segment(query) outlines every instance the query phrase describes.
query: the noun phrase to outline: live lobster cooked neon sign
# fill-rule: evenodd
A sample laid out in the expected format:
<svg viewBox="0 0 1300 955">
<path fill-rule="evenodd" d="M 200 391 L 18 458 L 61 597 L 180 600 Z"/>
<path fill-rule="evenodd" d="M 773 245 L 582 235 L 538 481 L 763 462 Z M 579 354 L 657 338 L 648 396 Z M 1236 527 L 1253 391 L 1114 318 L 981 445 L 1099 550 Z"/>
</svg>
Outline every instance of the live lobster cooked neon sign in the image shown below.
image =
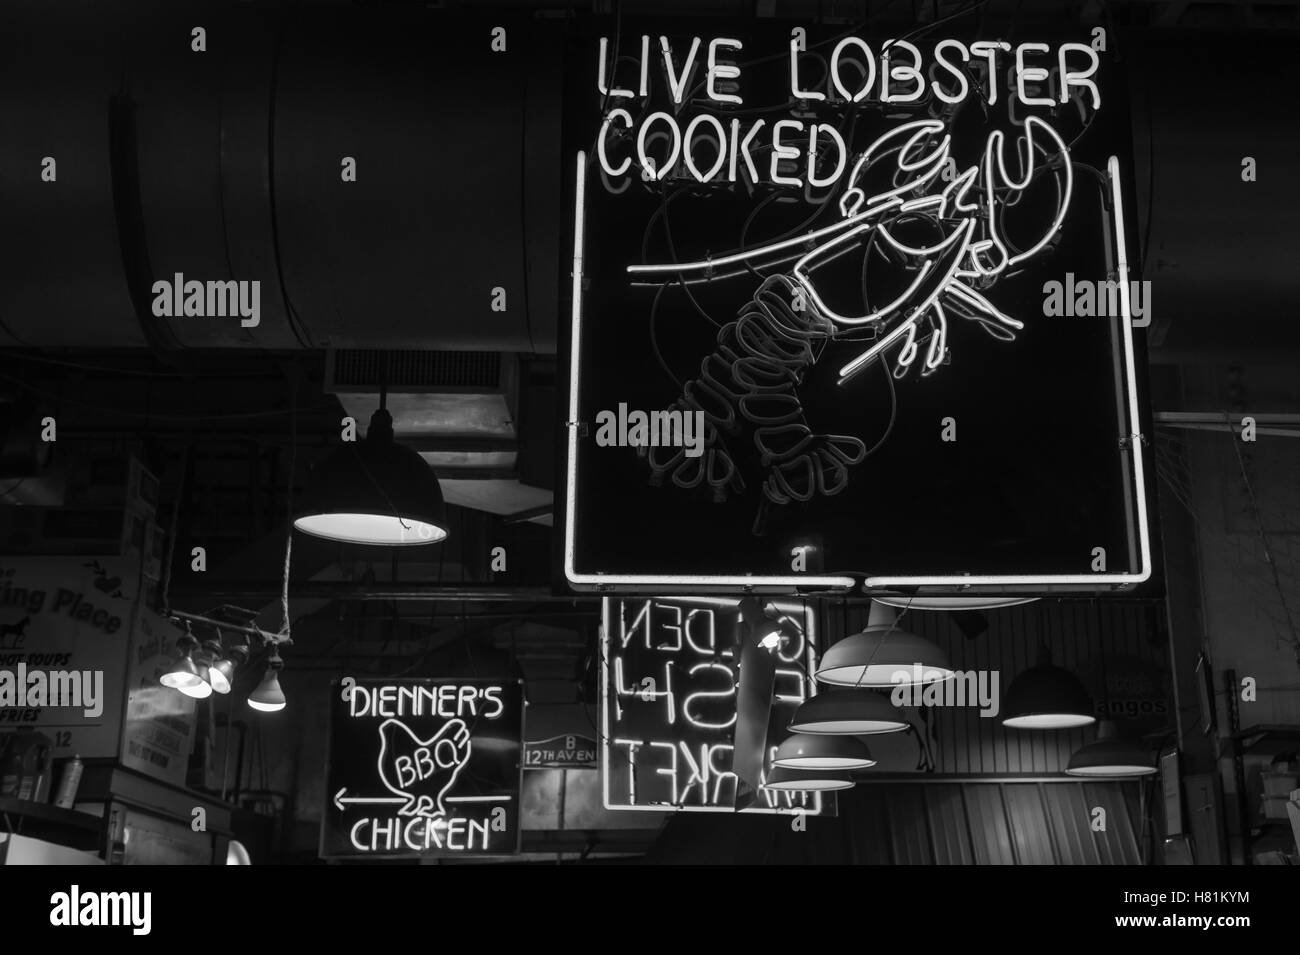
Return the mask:
<svg viewBox="0 0 1300 955">
<path fill-rule="evenodd" d="M 789 40 L 782 105 L 754 106 L 771 101 L 772 85 L 750 98 L 741 39 L 643 37 L 599 40 L 595 83 L 602 115 L 591 155 L 579 157 L 578 225 L 575 234 L 574 349 L 581 343 L 582 207 L 587 174 L 614 196 L 635 185 L 701 196 L 710 188 L 817 207 L 808 227 L 721 252 L 687 257 L 646 255 L 624 267 L 629 286 L 683 289 L 727 282 L 748 297 L 734 319 L 717 324 L 712 348 L 682 380 L 667 413 L 703 421 L 703 451 L 654 442 L 638 448 L 652 484 L 709 489 L 717 502 L 761 488 L 756 534 L 768 509 L 840 494 L 871 451 L 860 435 L 827 433 L 806 415 L 802 386 L 829 346 L 836 345 L 837 388 L 851 401 L 850 384 L 868 368 L 883 366 L 891 378 L 930 377 L 960 357 L 962 335 L 970 329 L 1007 343 L 1026 332 L 1028 315 L 995 293 L 998 285 L 1048 255 L 1081 201 L 1072 147 L 1101 106 L 1098 51 L 1087 44 L 942 39 L 923 48 L 904 39 L 875 42 L 844 35 L 811 57 L 801 38 Z M 1118 164 L 1112 159 L 1097 175 L 1116 230 L 1106 247 L 1116 272 L 1125 272 Z M 571 435 L 566 574 L 573 583 L 638 583 L 577 573 L 572 566 L 573 491 L 577 449 Z M 851 307 L 840 302 L 833 275 L 847 263 L 862 265 L 863 297 Z M 1121 324 L 1127 415 L 1137 418 L 1130 318 L 1126 307 Z M 1145 500 L 1136 501 L 1141 570 L 1108 576 L 1125 583 L 1147 579 L 1150 565 Z M 763 578 L 779 585 L 852 586 L 848 577 Z M 752 577 L 713 575 L 656 581 L 732 585 Z M 867 265 L 894 280 L 886 293 L 867 294 Z M 570 428 L 579 420 L 577 360 L 571 371 Z M 1007 575 L 967 583 L 1040 583 L 1039 577 Z M 1083 574 L 1040 579 L 1070 585 L 1100 578 Z M 972 119 L 986 127 L 976 148 L 969 135 Z M 1142 450 L 1133 448 L 1133 467 L 1142 486 Z M 789 118 L 752 117 L 785 109 Z M 1037 213 L 1027 229 L 1024 208 Z M 957 582 L 928 576 L 925 584 Z"/>
<path fill-rule="evenodd" d="M 701 91 L 707 100 L 723 108 L 744 106 L 742 67 L 730 59 L 743 53 L 745 43 L 734 38 L 691 39 L 685 51 L 675 51 L 669 37 L 642 35 L 633 88 L 618 86 L 612 77 L 618 73 L 608 36 L 600 38 L 596 86 L 607 105 L 595 150 L 604 174 L 618 178 L 637 165 L 643 177 L 663 180 L 680 161 L 696 182 L 764 182 L 781 186 L 834 187 L 848 166 L 850 147 L 835 124 L 791 118 L 770 122 L 764 118 L 748 122 L 704 112 L 685 120 L 676 115 L 692 92 Z M 934 45 L 929 63 L 919 47 L 904 39 L 888 40 L 875 48 L 859 36 L 846 36 L 835 43 L 818 89 L 801 76 L 801 40 L 792 37 L 788 51 L 790 101 L 821 104 L 834 97 L 846 103 L 891 106 L 914 104 L 928 96 L 943 105 L 959 105 L 974 95 L 991 107 L 999 102 L 999 79 L 1010 62 L 1010 96 L 1026 106 L 1052 107 L 1070 102 L 1077 92 L 1085 93 L 1091 109 L 1100 109 L 1101 95 L 1094 78 L 1099 67 L 1098 53 L 1091 46 L 1073 41 L 1054 46 L 1038 42 L 977 41 L 969 44 L 949 38 Z M 652 94 L 651 76 L 656 59 L 674 111 L 655 110 L 638 122 L 628 106 L 648 101 Z M 633 152 L 615 161 L 608 145 L 616 136 L 635 143 Z M 798 142 L 805 144 L 803 172 L 781 170 L 789 161 L 801 159 Z M 755 153 L 770 151 L 768 163 L 756 162 Z M 653 147 L 666 142 L 666 154 L 658 155 Z M 834 158 L 824 164 L 823 149 Z"/>
</svg>

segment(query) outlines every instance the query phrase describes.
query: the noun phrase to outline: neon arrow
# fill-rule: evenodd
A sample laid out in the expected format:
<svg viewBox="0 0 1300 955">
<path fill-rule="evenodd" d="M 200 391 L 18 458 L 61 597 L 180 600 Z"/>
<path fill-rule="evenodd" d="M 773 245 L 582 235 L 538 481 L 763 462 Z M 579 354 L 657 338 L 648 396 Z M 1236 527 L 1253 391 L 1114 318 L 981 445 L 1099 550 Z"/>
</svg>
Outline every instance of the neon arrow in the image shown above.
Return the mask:
<svg viewBox="0 0 1300 955">
<path fill-rule="evenodd" d="M 395 803 L 400 804 L 408 802 L 407 798 L 399 797 L 351 797 L 343 798 L 347 787 L 343 787 L 335 795 L 333 801 L 335 806 L 342 812 L 345 808 L 345 804 L 376 804 Z"/>
</svg>

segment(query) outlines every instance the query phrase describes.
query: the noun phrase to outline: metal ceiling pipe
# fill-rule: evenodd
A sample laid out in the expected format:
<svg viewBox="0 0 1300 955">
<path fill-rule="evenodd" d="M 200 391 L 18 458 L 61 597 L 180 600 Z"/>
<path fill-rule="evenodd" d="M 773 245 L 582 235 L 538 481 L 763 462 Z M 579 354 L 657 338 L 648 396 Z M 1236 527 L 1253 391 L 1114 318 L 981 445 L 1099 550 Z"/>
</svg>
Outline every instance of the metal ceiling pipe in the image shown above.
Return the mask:
<svg viewBox="0 0 1300 955">
<path fill-rule="evenodd" d="M 138 2 L 127 5 L 11 1 L 0 14 L 0 205 L 6 212 L 0 282 L 0 346 L 152 347 L 156 350 L 242 346 L 288 350 L 364 343 L 365 347 L 554 352 L 559 298 L 561 24 L 493 13 L 490 20 L 447 10 L 369 5 L 268 10 L 252 4 Z M 258 282 L 256 326 L 234 317 L 155 316 L 155 281 Z M 492 51 L 492 27 L 507 29 L 507 53 Z M 54 182 L 41 179 L 46 156 L 57 163 Z M 498 287 L 507 295 L 505 311 L 492 309 Z M 205 30 L 203 51 L 194 50 L 193 29 Z M 355 182 L 343 174 L 355 162 Z"/>
<path fill-rule="evenodd" d="M 479 586 L 451 584 L 380 584 L 352 585 L 333 582 L 290 583 L 289 595 L 292 599 L 418 601 L 513 602 L 599 602 L 600 596 L 576 596 L 553 593 L 549 588 L 530 586 Z M 218 582 L 200 587 L 175 585 L 170 593 L 173 601 L 220 597 L 251 601 L 279 599 L 279 586 L 265 581 L 247 582 Z"/>
</svg>

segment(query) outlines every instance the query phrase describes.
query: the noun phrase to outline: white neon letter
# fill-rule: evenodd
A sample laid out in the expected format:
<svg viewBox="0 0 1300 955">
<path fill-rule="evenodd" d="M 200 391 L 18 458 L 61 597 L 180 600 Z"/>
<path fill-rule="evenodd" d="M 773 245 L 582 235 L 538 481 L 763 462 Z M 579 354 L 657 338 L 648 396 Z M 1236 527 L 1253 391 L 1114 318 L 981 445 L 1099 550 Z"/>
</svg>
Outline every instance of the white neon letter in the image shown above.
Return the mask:
<svg viewBox="0 0 1300 955">
<path fill-rule="evenodd" d="M 740 40 L 724 38 L 714 38 L 709 45 L 706 79 L 706 91 L 709 98 L 717 101 L 738 104 L 742 103 L 742 98 L 738 95 L 717 92 L 714 85 L 716 79 L 733 79 L 740 77 L 740 70 L 738 66 L 730 64 L 718 64 L 716 60 L 718 47 L 726 47 L 739 50 L 744 47 Z"/>
<path fill-rule="evenodd" d="M 866 98 L 875 80 L 876 72 L 875 62 L 871 49 L 865 41 L 855 36 L 848 36 L 838 42 L 832 54 L 830 70 L 832 81 L 836 90 L 844 99 L 859 102 Z M 864 52 L 868 71 L 863 87 L 856 94 L 850 94 L 841 79 L 839 69 L 840 59 L 845 48 L 851 44 L 858 46 Z"/>
<path fill-rule="evenodd" d="M 996 55 L 999 50 L 1010 50 L 1010 44 L 1005 41 L 976 41 L 969 46 L 970 52 L 977 56 L 984 56 L 988 62 L 989 106 L 997 103 L 997 93 L 998 79 L 996 65 Z"/>
<path fill-rule="evenodd" d="M 619 88 L 607 88 L 605 80 L 608 41 L 607 37 L 601 37 L 599 43 L 598 74 L 598 91 L 603 95 L 608 95 L 614 97 L 631 98 L 635 95 L 632 91 Z M 614 72 L 617 68 L 617 62 L 612 66 L 610 78 L 612 82 Z"/>
<path fill-rule="evenodd" d="M 958 80 L 960 91 L 954 95 L 947 94 L 937 80 L 931 85 L 935 94 L 942 102 L 949 104 L 956 104 L 965 99 L 969 92 L 969 84 L 964 70 L 959 68 L 954 62 L 945 59 L 943 54 L 946 49 L 954 49 L 960 52 L 963 62 L 969 62 L 969 52 L 964 44 L 957 40 L 947 39 L 940 42 L 935 46 L 934 51 L 937 65 L 947 70 Z"/>
<path fill-rule="evenodd" d="M 760 180 L 749 149 L 750 143 L 762 127 L 766 124 L 766 120 L 760 118 L 740 142 L 739 148 L 749 172 L 752 182 L 756 183 Z"/>
<path fill-rule="evenodd" d="M 1070 98 L 1069 88 L 1071 85 L 1084 87 L 1092 93 L 1092 105 L 1094 109 L 1100 108 L 1101 100 L 1098 88 L 1091 78 L 1099 67 L 1099 59 L 1096 51 L 1086 44 L 1078 43 L 1065 43 L 1060 46 L 1058 54 L 1061 78 L 1060 103 L 1067 103 Z M 1090 63 L 1087 69 L 1082 71 L 1070 71 L 1066 64 L 1067 54 L 1070 50 L 1085 54 L 1089 59 Z"/>
<path fill-rule="evenodd" d="M 810 141 L 809 145 L 807 181 L 810 186 L 820 188 L 832 185 L 838 181 L 844 170 L 847 160 L 847 148 L 836 127 L 830 124 L 820 124 L 814 123 L 810 129 Z M 819 129 L 826 131 L 835 145 L 838 156 L 834 170 L 826 179 L 820 179 L 815 176 L 815 159 L 817 151 L 817 137 Z"/>
<path fill-rule="evenodd" d="M 910 93 L 894 95 L 889 93 L 889 84 L 887 80 L 885 90 L 886 96 L 882 96 L 882 101 L 890 103 L 913 102 L 920 98 L 924 91 L 924 82 L 920 69 L 922 60 L 920 50 L 913 44 L 905 40 L 897 40 L 889 45 L 889 54 L 892 59 L 892 52 L 895 47 L 909 50 L 913 61 L 911 65 L 889 66 L 889 80 L 915 83 L 914 89 Z"/>
<path fill-rule="evenodd" d="M 687 696 L 682 705 L 683 715 L 692 726 L 709 729 L 727 729 L 736 722 L 737 716 L 733 706 L 727 719 L 722 723 L 712 722 L 693 716 L 691 712 L 692 701 L 696 699 L 723 698 L 734 697 L 736 676 L 730 667 L 721 663 L 707 662 L 694 665 L 688 672 L 692 678 L 700 670 L 717 669 L 726 676 L 719 682 L 720 690 L 698 691 Z"/>
<path fill-rule="evenodd" d="M 705 182 L 713 178 L 727 161 L 727 147 L 725 130 L 720 121 L 713 115 L 701 113 L 692 120 L 685 131 L 685 164 L 692 175 L 701 183 Z M 714 163 L 706 173 L 701 173 L 694 161 L 693 150 L 697 127 L 706 122 L 711 124 L 717 136 L 718 150 Z"/>
<path fill-rule="evenodd" d="M 802 183 L 798 177 L 781 176 L 778 171 L 779 162 L 783 159 L 797 159 L 799 155 L 798 149 L 791 146 L 783 145 L 781 141 L 783 130 L 788 129 L 796 131 L 802 131 L 805 125 L 800 120 L 780 120 L 775 123 L 773 129 L 773 145 L 770 166 L 770 181 L 774 184 L 800 187 Z"/>
<path fill-rule="evenodd" d="M 694 63 L 700 44 L 700 37 L 694 37 L 680 75 L 675 75 L 673 66 L 671 49 L 667 37 L 661 36 L 660 38 L 665 70 L 674 101 L 677 105 L 682 103 L 688 81 L 694 69 Z"/>
<path fill-rule="evenodd" d="M 790 86 L 792 98 L 816 101 L 824 101 L 826 97 L 824 93 L 817 91 L 805 91 L 800 89 L 798 76 L 799 42 L 798 38 L 792 38 L 790 45 Z"/>
<path fill-rule="evenodd" d="M 606 152 L 606 138 L 609 126 L 615 118 L 620 117 L 626 122 L 627 128 L 631 128 L 633 121 L 629 112 L 622 108 L 616 108 L 608 113 L 605 119 L 602 123 L 597 145 L 598 158 L 603 171 L 609 176 L 619 176 L 626 173 L 631 164 L 631 157 L 626 157 L 623 163 L 616 169 L 611 167 Z"/>
<path fill-rule="evenodd" d="M 1017 92 L 1021 101 L 1027 105 L 1036 106 L 1052 106 L 1056 104 L 1050 95 L 1033 97 L 1026 95 L 1026 83 L 1038 83 L 1048 79 L 1049 71 L 1040 67 L 1026 67 L 1025 62 L 1025 52 L 1046 52 L 1050 49 L 1046 43 L 1022 43 L 1016 47 L 1015 58 L 1016 58 Z"/>
<path fill-rule="evenodd" d="M 674 118 L 666 112 L 656 111 L 649 116 L 642 125 L 637 135 L 637 149 L 642 169 L 648 172 L 654 172 L 655 180 L 662 180 L 676 163 L 681 151 L 681 133 Z M 656 170 L 646 152 L 646 140 L 648 132 L 656 119 L 661 119 L 667 123 L 671 132 L 672 147 L 667 158 L 660 168 Z"/>
<path fill-rule="evenodd" d="M 642 35 L 641 40 L 640 73 L 640 79 L 639 94 L 642 99 L 646 98 L 648 94 L 649 52 L 649 47 L 650 37 L 647 35 Z"/>
</svg>

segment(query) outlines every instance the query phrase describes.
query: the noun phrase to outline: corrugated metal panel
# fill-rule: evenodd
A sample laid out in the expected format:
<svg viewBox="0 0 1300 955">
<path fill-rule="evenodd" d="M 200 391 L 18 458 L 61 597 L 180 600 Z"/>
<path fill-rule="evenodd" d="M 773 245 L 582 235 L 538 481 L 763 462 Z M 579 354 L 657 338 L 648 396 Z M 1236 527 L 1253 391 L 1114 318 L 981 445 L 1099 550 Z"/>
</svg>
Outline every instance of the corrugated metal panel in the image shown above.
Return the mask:
<svg viewBox="0 0 1300 955">
<path fill-rule="evenodd" d="M 1140 864 L 1135 784 L 1131 783 L 897 783 L 863 784 L 839 795 L 839 815 L 833 818 L 808 818 L 806 832 L 793 829 L 790 819 L 740 815 L 679 813 L 671 819 L 647 860 L 667 863 L 830 864 L 916 865 L 941 864 Z M 1091 828 L 1093 807 L 1107 809 L 1106 830 L 1094 833 Z"/>
<path fill-rule="evenodd" d="M 963 786 L 929 785 L 919 787 L 923 792 L 930 836 L 933 861 L 939 864 L 974 864 L 975 858 L 972 842 L 972 830 L 968 823 L 962 791 Z"/>
<path fill-rule="evenodd" d="M 1094 837 L 1099 834 L 1091 830 L 1093 803 L 1087 800 L 1084 786 L 1062 785 L 1051 785 L 1040 787 L 1047 815 L 1053 831 L 1058 859 L 1071 864 L 1098 864 L 1102 861 Z"/>
<path fill-rule="evenodd" d="M 1140 820 L 1136 787 L 1132 785 L 1123 786 L 1090 783 L 1084 786 L 1084 794 L 1089 807 L 1101 806 L 1107 813 L 1105 832 L 1092 833 L 1098 852 L 1098 861 L 1102 864 L 1141 864 L 1142 854 L 1140 834 L 1133 820 Z"/>
<path fill-rule="evenodd" d="M 1055 846 L 1039 786 L 1035 784 L 1005 785 L 1002 793 L 1018 864 L 1026 865 L 1052 864 L 1058 861 Z"/>
<path fill-rule="evenodd" d="M 932 842 L 926 817 L 923 785 L 901 785 L 883 787 L 886 796 L 885 805 L 888 818 L 893 855 L 896 864 L 933 864 Z"/>
<path fill-rule="evenodd" d="M 972 848 L 973 859 L 976 864 L 991 864 L 1008 865 L 1016 863 L 1006 812 L 1002 797 L 1003 785 L 981 784 L 967 784 L 960 787 L 963 795 L 968 823 L 968 834 Z"/>
</svg>

